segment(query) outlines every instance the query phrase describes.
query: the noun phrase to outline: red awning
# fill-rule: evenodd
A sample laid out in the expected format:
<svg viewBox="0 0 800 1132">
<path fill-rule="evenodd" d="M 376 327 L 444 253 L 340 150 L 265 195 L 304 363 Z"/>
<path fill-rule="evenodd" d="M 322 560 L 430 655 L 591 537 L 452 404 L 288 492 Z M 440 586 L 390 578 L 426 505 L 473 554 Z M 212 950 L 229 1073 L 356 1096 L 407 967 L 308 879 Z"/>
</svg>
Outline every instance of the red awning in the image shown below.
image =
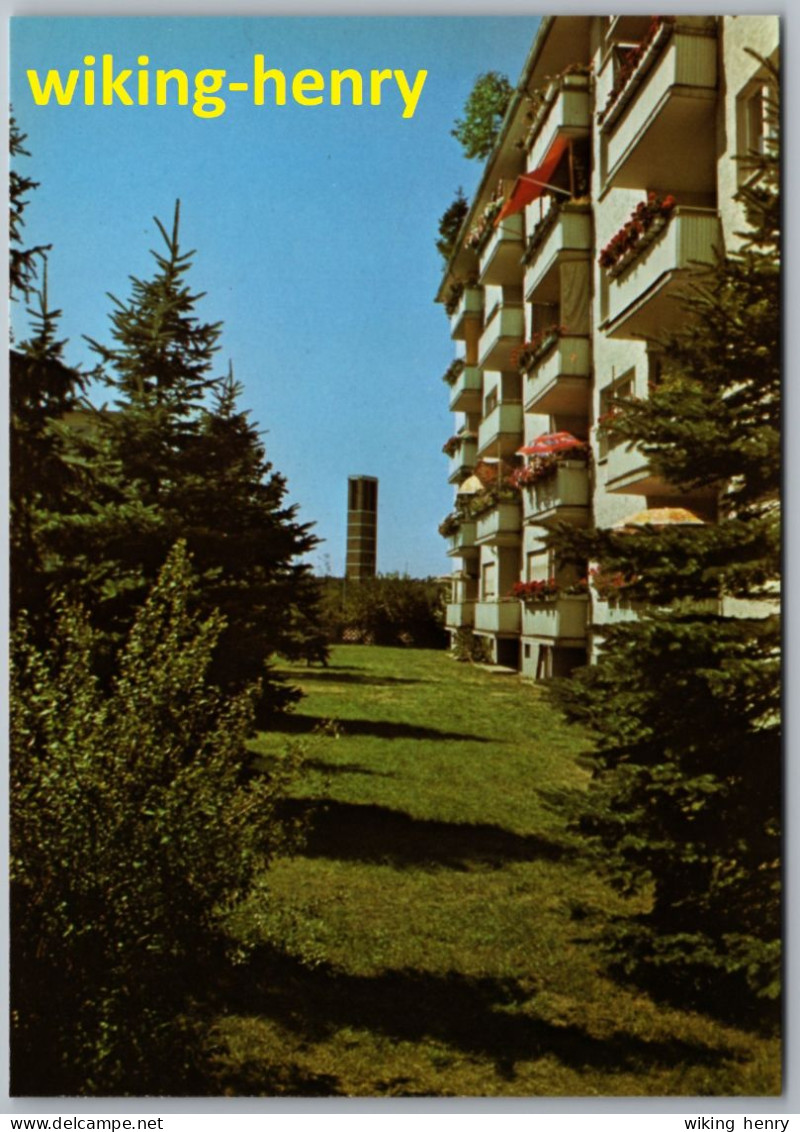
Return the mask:
<svg viewBox="0 0 800 1132">
<path fill-rule="evenodd" d="M 538 168 L 518 177 L 510 195 L 495 220 L 495 226 L 508 216 L 521 211 L 526 205 L 539 198 L 548 186 L 559 163 L 569 144 L 566 137 L 558 134 L 544 161 Z"/>
</svg>

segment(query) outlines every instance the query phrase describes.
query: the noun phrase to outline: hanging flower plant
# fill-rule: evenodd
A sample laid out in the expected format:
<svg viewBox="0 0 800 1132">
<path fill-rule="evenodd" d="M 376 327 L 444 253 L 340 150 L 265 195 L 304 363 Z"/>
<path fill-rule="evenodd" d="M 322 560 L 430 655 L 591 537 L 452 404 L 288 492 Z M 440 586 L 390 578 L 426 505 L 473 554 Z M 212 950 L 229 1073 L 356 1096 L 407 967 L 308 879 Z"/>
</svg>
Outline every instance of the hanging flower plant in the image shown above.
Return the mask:
<svg viewBox="0 0 800 1132">
<path fill-rule="evenodd" d="M 471 432 L 463 432 L 449 438 L 445 443 L 442 448 L 443 453 L 449 457 L 453 457 L 458 453 L 465 442 L 471 439 L 475 439 L 475 434 Z"/>
<path fill-rule="evenodd" d="M 622 272 L 641 250 L 649 244 L 668 222 L 676 206 L 675 197 L 671 195 L 661 196 L 654 192 L 649 192 L 646 200 L 637 205 L 624 225 L 611 239 L 599 253 L 598 262 L 612 277 Z"/>
<path fill-rule="evenodd" d="M 561 337 L 568 333 L 567 327 L 556 324 L 552 324 L 534 334 L 530 340 L 515 348 L 511 354 L 511 363 L 517 367 L 521 372 L 527 372 L 553 348 Z"/>
<path fill-rule="evenodd" d="M 454 512 L 446 516 L 444 520 L 439 524 L 438 531 L 442 537 L 449 538 L 457 534 L 461 527 L 463 520 L 462 516 Z"/>
<path fill-rule="evenodd" d="M 458 379 L 464 371 L 466 364 L 463 359 L 455 359 L 448 368 L 443 375 L 442 380 L 451 387 L 454 386 Z"/>
<path fill-rule="evenodd" d="M 656 44 L 656 40 L 661 40 L 669 36 L 675 23 L 675 16 L 655 16 L 646 34 L 639 43 L 627 50 L 620 64 L 614 83 L 603 108 L 597 115 L 598 122 L 602 123 L 610 112 L 651 50 Z"/>
</svg>

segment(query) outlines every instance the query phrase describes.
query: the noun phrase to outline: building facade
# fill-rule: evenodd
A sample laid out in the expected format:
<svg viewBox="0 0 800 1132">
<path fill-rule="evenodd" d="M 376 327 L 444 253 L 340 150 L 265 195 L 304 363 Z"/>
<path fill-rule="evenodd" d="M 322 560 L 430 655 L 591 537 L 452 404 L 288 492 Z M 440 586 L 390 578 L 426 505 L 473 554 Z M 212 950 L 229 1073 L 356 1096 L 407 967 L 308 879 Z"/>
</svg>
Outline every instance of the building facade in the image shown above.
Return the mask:
<svg viewBox="0 0 800 1132">
<path fill-rule="evenodd" d="M 713 263 L 716 252 L 734 248 L 746 221 L 735 195 L 746 173 L 736 156 L 763 148 L 766 129 L 764 59 L 777 62 L 780 26 L 776 16 L 552 17 L 543 19 L 436 296 L 446 306 L 457 356 L 445 375 L 456 427 L 446 446 L 455 498 L 453 513 L 441 524 L 454 565 L 446 625 L 453 635 L 466 629 L 483 639 L 492 659 L 537 678 L 565 674 L 592 654 L 604 625 L 637 613 L 555 559 L 543 540 L 553 522 L 613 528 L 637 512 L 681 508 L 698 521 L 715 521 L 716 497 L 706 491 L 688 495 L 658 478 L 639 449 L 603 430 L 617 397 L 644 396 L 659 372 L 658 338 L 682 316 L 676 296 L 692 263 Z"/>
</svg>

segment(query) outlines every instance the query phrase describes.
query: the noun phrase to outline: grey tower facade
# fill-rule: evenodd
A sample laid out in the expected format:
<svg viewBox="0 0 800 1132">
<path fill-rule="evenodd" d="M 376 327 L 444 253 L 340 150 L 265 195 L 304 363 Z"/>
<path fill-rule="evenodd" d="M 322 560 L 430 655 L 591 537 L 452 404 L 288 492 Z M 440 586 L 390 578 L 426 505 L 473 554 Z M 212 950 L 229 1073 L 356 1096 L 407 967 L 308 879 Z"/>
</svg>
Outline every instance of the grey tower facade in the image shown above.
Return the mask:
<svg viewBox="0 0 800 1132">
<path fill-rule="evenodd" d="M 356 581 L 376 575 L 378 479 L 374 477 L 366 476 L 351 476 L 348 480 L 348 513 L 347 532 L 346 577 Z"/>
</svg>

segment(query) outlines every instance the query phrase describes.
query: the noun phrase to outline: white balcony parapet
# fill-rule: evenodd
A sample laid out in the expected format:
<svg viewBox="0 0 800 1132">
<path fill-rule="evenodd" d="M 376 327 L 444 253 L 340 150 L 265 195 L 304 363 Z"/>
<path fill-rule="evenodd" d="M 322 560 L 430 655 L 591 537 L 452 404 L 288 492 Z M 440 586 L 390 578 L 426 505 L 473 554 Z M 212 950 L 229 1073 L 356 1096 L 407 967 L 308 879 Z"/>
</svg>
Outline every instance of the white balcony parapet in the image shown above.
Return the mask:
<svg viewBox="0 0 800 1132">
<path fill-rule="evenodd" d="M 485 326 L 479 340 L 479 359 L 481 367 L 492 370 L 511 369 L 511 354 L 522 343 L 525 329 L 524 307 L 520 304 L 501 303 L 496 307 Z"/>
<path fill-rule="evenodd" d="M 475 610 L 475 600 L 447 603 L 446 608 L 445 624 L 446 628 L 451 629 L 468 628 L 474 626 Z"/>
<path fill-rule="evenodd" d="M 520 502 L 513 502 L 500 502 L 490 510 L 478 516 L 475 542 L 480 545 L 515 546 L 521 542 L 522 511 Z"/>
<path fill-rule="evenodd" d="M 523 492 L 525 522 L 544 525 L 555 520 L 580 523 L 587 523 L 590 494 L 588 469 L 584 463 L 577 461 L 570 462 L 565 460 L 557 468 L 554 474 L 538 481 Z"/>
<path fill-rule="evenodd" d="M 541 601 L 527 603 L 523 606 L 522 621 L 522 632 L 525 637 L 533 637 L 565 645 L 580 646 L 586 638 L 588 615 L 588 597 L 584 595 L 567 595 Z"/>
<path fill-rule="evenodd" d="M 515 284 L 523 248 L 523 238 L 524 220 L 521 212 L 503 219 L 492 232 L 482 251 L 480 259 L 480 284 Z"/>
<path fill-rule="evenodd" d="M 465 339 L 465 323 L 467 319 L 482 320 L 483 310 L 483 297 L 482 288 L 475 286 L 466 286 L 460 297 L 457 306 L 450 318 L 451 336 L 454 340 Z"/>
<path fill-rule="evenodd" d="M 593 245 L 592 216 L 590 207 L 584 203 L 569 202 L 553 206 L 538 224 L 535 220 L 536 203 L 529 206 L 531 234 L 525 253 L 526 270 L 524 284 L 526 299 L 541 302 L 558 302 L 560 298 L 560 280 L 558 268 L 564 262 L 584 260 L 588 262 Z"/>
<path fill-rule="evenodd" d="M 647 48 L 628 82 L 601 116 L 600 127 L 606 146 L 606 183 L 617 187 L 636 188 L 645 185 L 668 185 L 672 192 L 698 190 L 714 185 L 714 151 L 704 142 L 706 127 L 713 123 L 718 75 L 716 33 L 712 25 L 697 19 L 692 27 L 682 16 L 676 24 L 664 24 Z"/>
<path fill-rule="evenodd" d="M 553 414 L 586 415 L 589 403 L 589 381 L 591 370 L 591 344 L 588 336 L 562 335 L 554 346 L 529 369 L 525 379 L 525 410 L 537 414 Z"/>
<path fill-rule="evenodd" d="M 652 338 L 677 322 L 681 316 L 680 304 L 675 298 L 685 286 L 687 272 L 693 265 L 714 263 L 716 250 L 723 246 L 719 217 L 715 210 L 690 207 L 677 207 L 668 221 L 624 269 L 605 281 L 608 293 L 608 315 L 601 327 L 610 337 L 629 338 Z"/>
<path fill-rule="evenodd" d="M 450 536 L 450 543 L 447 553 L 450 557 L 468 557 L 476 556 L 478 552 L 476 544 L 476 520 L 471 520 L 463 521 L 457 532 Z"/>
<path fill-rule="evenodd" d="M 477 445 L 478 456 L 490 455 L 500 457 L 512 456 L 522 444 L 523 436 L 523 408 L 521 403 L 504 401 L 497 404 L 479 425 Z"/>
<path fill-rule="evenodd" d="M 465 366 L 451 388 L 449 407 L 452 412 L 480 413 L 482 398 L 482 372 L 478 366 Z"/>
<path fill-rule="evenodd" d="M 464 438 L 455 454 L 450 457 L 449 474 L 449 482 L 453 483 L 458 481 L 465 473 L 469 473 L 475 466 L 477 459 L 477 440 L 474 436 Z"/>
<path fill-rule="evenodd" d="M 516 599 L 498 599 L 490 601 L 478 601 L 475 606 L 475 619 L 474 626 L 476 631 L 501 636 L 514 636 L 519 634 L 521 621 L 520 604 Z"/>
</svg>

